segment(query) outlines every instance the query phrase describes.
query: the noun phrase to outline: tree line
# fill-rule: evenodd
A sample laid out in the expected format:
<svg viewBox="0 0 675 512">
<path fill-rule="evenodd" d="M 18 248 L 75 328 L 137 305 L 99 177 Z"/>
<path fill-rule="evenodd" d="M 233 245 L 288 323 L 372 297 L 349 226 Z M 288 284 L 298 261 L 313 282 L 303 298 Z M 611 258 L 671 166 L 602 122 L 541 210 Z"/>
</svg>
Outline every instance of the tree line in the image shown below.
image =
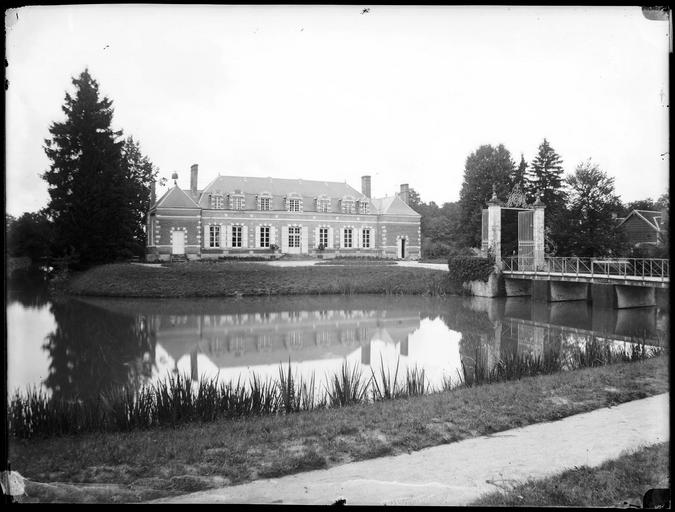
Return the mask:
<svg viewBox="0 0 675 512">
<path fill-rule="evenodd" d="M 27 212 L 17 219 L 6 215 L 7 250 L 10 256 L 28 256 L 34 261 L 46 260 L 66 262 L 67 266 L 82 267 L 143 256 L 146 243 L 145 223 L 150 203 L 150 188 L 158 173 L 133 137 L 122 138 L 124 132 L 112 130 L 113 109 L 111 99 L 100 97 L 98 84 L 86 69 L 73 81 L 75 95 L 66 94 L 62 108 L 66 121 L 52 123 L 49 129 L 51 138 L 45 140 L 44 150 L 52 164 L 42 175 L 48 186 L 50 200 L 45 208 L 37 212 Z M 424 203 L 414 189 L 410 190 L 409 205 L 421 214 L 422 252 L 424 258 L 445 258 L 455 255 L 469 255 L 481 244 L 481 212 L 493 193 L 512 206 L 530 205 L 539 198 L 545 205 L 547 253 L 563 256 L 627 255 L 642 256 L 635 248 L 629 247 L 620 231 L 616 230 L 616 217 L 623 217 L 633 209 L 669 211 L 669 198 L 667 192 L 655 201 L 650 198 L 623 204 L 616 193 L 613 179 L 589 159 L 578 164 L 572 173 L 565 176 L 562 159 L 545 138 L 532 161 L 527 162 L 522 154 L 517 164 L 504 146 L 482 145 L 467 157 L 459 200 L 438 206 L 435 202 Z M 666 257 L 669 244 L 665 243 L 657 256 Z"/>
<path fill-rule="evenodd" d="M 416 191 L 410 190 L 410 206 L 422 215 L 421 224 L 423 257 L 430 259 L 473 254 L 481 243 L 481 213 L 494 193 L 502 202 L 515 207 L 529 206 L 539 198 L 545 205 L 545 229 L 547 253 L 559 256 L 574 256 L 583 257 L 605 255 L 668 257 L 667 235 L 669 207 L 669 196 L 667 191 L 655 201 L 651 198 L 623 203 L 615 191 L 614 180 L 590 159 L 579 163 L 572 173 L 565 175 L 562 158 L 545 138 L 531 162 L 527 162 L 522 153 L 518 164 L 514 161 L 509 151 L 503 146 L 482 145 L 467 157 L 459 201 L 445 203 L 440 207 L 434 202 L 424 203 Z M 630 246 L 621 230 L 617 230 L 618 220 L 635 209 L 658 211 L 665 211 L 663 241 L 661 247 L 648 253 L 643 249 Z"/>
</svg>

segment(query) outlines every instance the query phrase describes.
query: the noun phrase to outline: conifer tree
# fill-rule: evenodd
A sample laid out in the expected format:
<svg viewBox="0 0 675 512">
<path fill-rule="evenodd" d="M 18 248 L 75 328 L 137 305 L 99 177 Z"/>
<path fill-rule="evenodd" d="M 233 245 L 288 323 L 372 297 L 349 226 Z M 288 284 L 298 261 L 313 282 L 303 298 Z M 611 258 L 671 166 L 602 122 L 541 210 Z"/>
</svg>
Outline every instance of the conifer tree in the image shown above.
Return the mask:
<svg viewBox="0 0 675 512">
<path fill-rule="evenodd" d="M 138 254 L 138 227 L 140 215 L 139 206 L 152 177 L 142 163 L 143 172 L 139 172 L 134 160 L 139 161 L 133 149 L 120 140 L 122 133 L 111 128 L 113 114 L 112 101 L 105 97 L 100 98 L 98 84 L 86 69 L 78 77 L 72 79 L 76 95 L 66 94 L 62 109 L 66 116 L 65 122 L 53 122 L 49 129 L 52 138 L 45 140 L 45 151 L 51 162 L 50 168 L 42 176 L 48 184 L 50 197 L 47 212 L 53 223 L 54 242 L 53 253 L 57 255 L 69 255 L 84 266 L 116 260 Z"/>
<path fill-rule="evenodd" d="M 528 165 L 524 158 L 523 154 L 521 152 L 521 160 L 517 167 L 514 170 L 511 177 L 511 186 L 513 187 L 518 183 L 523 190 L 527 189 L 526 188 L 527 178 L 527 173 Z"/>
<path fill-rule="evenodd" d="M 527 172 L 527 193 L 530 200 L 535 200 L 540 193 L 541 198 L 547 208 L 546 212 L 547 216 L 553 217 L 560 213 L 564 207 L 566 198 L 562 187 L 563 183 L 563 174 L 562 159 L 554 150 L 545 138 L 538 148 L 538 153 L 532 162 L 530 168 Z"/>
</svg>

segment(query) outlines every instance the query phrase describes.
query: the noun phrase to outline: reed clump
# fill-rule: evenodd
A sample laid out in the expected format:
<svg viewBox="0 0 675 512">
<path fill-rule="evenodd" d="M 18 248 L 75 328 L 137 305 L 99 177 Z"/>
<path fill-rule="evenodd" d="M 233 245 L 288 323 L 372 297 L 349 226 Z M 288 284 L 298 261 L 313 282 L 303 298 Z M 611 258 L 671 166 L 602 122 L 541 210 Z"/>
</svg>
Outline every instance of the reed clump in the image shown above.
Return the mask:
<svg viewBox="0 0 675 512">
<path fill-rule="evenodd" d="M 661 355 L 668 349 L 649 346 L 643 341 L 617 348 L 598 340 L 590 340 L 582 346 L 574 346 L 563 359 L 559 353 L 508 353 L 489 365 L 487 355 L 476 349 L 474 358 L 463 357 L 457 382 L 444 376 L 439 388 L 432 387 L 423 368 L 411 367 L 400 373 L 400 357 L 392 373 L 386 368 L 381 356 L 378 374 L 371 365 L 369 378 L 365 376 L 359 363 L 349 366 L 345 360 L 339 370 L 331 376 L 326 376 L 325 385 L 320 389 L 313 373 L 308 380 L 296 374 L 289 359 L 287 367 L 280 363 L 277 380 L 270 377 L 264 379 L 255 373 L 246 381 L 239 377 L 236 381 L 220 382 L 217 377 L 192 380 L 189 376 L 180 374 L 171 375 L 156 383 L 135 387 L 130 385 L 108 389 L 92 399 L 67 399 L 50 395 L 40 388 L 32 387 L 24 393 L 16 392 L 10 401 L 9 414 L 10 431 L 15 437 L 24 439 L 94 432 L 139 430 L 160 427 L 175 427 L 192 421 L 211 422 L 223 418 L 233 418 L 257 415 L 282 415 L 330 407 L 344 407 L 368 402 L 418 396 L 455 389 L 614 363 L 637 361 Z"/>
</svg>

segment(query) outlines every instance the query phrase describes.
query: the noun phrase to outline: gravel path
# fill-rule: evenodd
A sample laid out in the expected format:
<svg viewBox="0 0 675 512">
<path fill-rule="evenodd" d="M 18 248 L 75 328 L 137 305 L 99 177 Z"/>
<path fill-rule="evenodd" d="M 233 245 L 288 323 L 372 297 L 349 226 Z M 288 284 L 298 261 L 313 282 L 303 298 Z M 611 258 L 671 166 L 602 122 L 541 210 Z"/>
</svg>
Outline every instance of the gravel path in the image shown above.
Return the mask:
<svg viewBox="0 0 675 512">
<path fill-rule="evenodd" d="M 374 459 L 274 479 L 260 480 L 244 484 L 156 501 L 164 503 L 244 503 L 331 504 L 340 498 L 346 499 L 346 505 L 466 505 L 485 493 L 509 486 L 529 478 L 544 478 L 581 465 L 595 467 L 610 459 L 616 459 L 623 451 L 669 441 L 669 393 L 565 418 L 559 421 L 538 424 L 430 448 L 408 454 Z"/>
</svg>

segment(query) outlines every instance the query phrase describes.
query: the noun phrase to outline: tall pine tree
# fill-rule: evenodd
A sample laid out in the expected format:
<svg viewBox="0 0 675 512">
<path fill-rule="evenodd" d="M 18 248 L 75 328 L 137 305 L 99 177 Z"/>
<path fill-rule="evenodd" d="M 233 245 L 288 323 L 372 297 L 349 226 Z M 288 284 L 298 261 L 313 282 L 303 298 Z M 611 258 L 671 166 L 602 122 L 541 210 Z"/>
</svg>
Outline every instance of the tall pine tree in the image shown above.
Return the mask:
<svg viewBox="0 0 675 512">
<path fill-rule="evenodd" d="M 45 139 L 45 151 L 51 162 L 50 168 L 41 176 L 48 182 L 50 198 L 47 210 L 54 227 L 54 255 L 72 255 L 83 266 L 112 261 L 139 253 L 139 232 L 147 202 L 143 200 L 149 188 L 152 175 L 135 152 L 134 141 L 126 145 L 120 139 L 122 132 L 113 130 L 111 126 L 113 114 L 112 101 L 105 97 L 100 98 L 98 84 L 86 69 L 72 82 L 76 89 L 74 97 L 67 93 L 62 109 L 66 115 L 65 122 L 53 122 L 50 128 L 51 139 Z M 138 172 L 138 161 L 143 170 Z"/>
<path fill-rule="evenodd" d="M 481 212 L 492 195 L 494 186 L 498 197 L 504 202 L 511 190 L 511 179 L 515 165 L 508 150 L 502 145 L 495 147 L 488 145 L 484 145 L 467 157 L 465 166 L 464 179 L 460 193 L 459 206 L 463 240 L 463 245 L 470 247 L 480 247 L 481 239 Z"/>
<path fill-rule="evenodd" d="M 554 150 L 545 138 L 538 148 L 538 153 L 532 162 L 530 168 L 527 172 L 527 195 L 530 200 L 536 199 L 537 195 L 541 193 L 541 198 L 547 208 L 546 212 L 547 216 L 554 216 L 558 214 L 563 210 L 566 198 L 565 193 L 562 187 L 563 183 L 563 174 L 562 159 Z"/>
</svg>

